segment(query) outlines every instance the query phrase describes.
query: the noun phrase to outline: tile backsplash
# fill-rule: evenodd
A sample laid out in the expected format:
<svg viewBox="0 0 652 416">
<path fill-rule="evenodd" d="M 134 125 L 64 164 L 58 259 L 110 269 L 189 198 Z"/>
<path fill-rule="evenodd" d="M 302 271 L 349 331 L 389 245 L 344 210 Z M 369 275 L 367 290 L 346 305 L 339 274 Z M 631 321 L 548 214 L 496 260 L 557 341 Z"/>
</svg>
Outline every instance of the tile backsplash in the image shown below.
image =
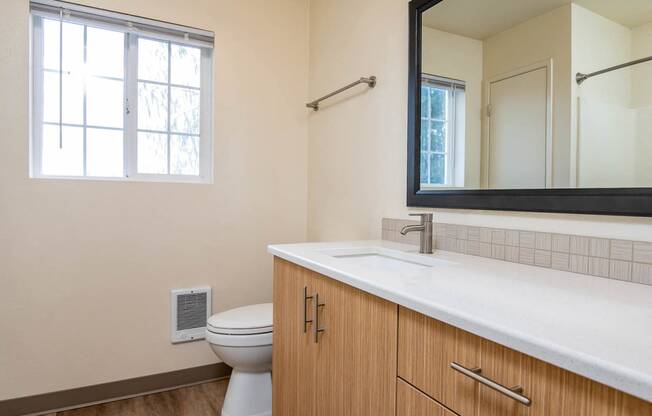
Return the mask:
<svg viewBox="0 0 652 416">
<path fill-rule="evenodd" d="M 574 235 L 503 229 L 450 224 L 436 223 L 433 245 L 436 249 L 555 269 L 648 285 L 652 285 L 652 242 L 643 242 L 598 238 Z M 419 233 L 411 233 L 403 237 L 399 231 L 406 225 L 418 224 L 418 221 L 384 218 L 382 222 L 382 239 L 414 245 L 419 245 Z"/>
</svg>

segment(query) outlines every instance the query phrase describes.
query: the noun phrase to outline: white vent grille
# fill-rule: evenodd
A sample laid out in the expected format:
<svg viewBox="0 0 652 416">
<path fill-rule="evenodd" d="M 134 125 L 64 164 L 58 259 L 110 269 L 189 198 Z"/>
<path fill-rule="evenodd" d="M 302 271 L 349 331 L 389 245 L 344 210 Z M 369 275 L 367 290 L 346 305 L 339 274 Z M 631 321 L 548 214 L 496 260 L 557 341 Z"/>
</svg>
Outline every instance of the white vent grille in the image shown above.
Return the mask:
<svg viewBox="0 0 652 416">
<path fill-rule="evenodd" d="M 180 289 L 171 290 L 171 339 L 172 343 L 191 341 L 205 338 L 205 332 L 207 320 L 211 314 L 211 289 L 208 287 L 198 287 L 200 288 Z"/>
</svg>

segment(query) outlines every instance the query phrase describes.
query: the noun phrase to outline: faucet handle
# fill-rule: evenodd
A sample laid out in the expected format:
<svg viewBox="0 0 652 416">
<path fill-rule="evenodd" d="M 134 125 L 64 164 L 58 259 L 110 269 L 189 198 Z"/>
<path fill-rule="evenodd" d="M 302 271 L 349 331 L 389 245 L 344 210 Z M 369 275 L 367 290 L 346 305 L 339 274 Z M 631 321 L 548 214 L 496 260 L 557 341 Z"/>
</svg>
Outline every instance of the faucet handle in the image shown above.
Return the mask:
<svg viewBox="0 0 652 416">
<path fill-rule="evenodd" d="M 431 213 L 410 213 L 409 216 L 417 216 L 421 217 L 421 223 L 423 224 L 427 222 L 432 222 L 433 220 L 433 214 Z"/>
</svg>

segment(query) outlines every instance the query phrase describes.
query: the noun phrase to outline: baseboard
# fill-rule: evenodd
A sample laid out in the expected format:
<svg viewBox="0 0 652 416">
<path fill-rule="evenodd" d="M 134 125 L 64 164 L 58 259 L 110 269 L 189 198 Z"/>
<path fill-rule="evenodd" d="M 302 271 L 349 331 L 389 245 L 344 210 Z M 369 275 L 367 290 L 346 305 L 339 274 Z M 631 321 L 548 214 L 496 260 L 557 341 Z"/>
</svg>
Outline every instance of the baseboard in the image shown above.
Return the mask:
<svg viewBox="0 0 652 416">
<path fill-rule="evenodd" d="M 105 402 L 127 397 L 132 397 L 152 392 L 165 390 L 226 377 L 230 374 L 231 368 L 223 363 L 213 364 L 169 372 L 151 375 L 79 388 L 0 401 L 0 415 L 7 416 L 14 416 L 45 413 L 55 410 L 75 408 L 97 403 Z"/>
</svg>

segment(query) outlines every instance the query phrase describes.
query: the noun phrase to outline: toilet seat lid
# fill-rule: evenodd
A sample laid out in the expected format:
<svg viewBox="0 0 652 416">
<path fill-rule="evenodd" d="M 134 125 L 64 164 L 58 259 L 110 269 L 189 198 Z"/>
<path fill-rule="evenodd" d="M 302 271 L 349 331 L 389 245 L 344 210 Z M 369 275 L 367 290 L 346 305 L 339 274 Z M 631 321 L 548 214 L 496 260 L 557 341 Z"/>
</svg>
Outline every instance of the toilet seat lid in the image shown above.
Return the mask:
<svg viewBox="0 0 652 416">
<path fill-rule="evenodd" d="M 272 332 L 273 328 L 273 303 L 267 303 L 261 304 L 250 305 L 233 309 L 213 315 L 208 320 L 207 325 L 207 329 L 211 332 L 222 334 L 243 335 Z"/>
</svg>

